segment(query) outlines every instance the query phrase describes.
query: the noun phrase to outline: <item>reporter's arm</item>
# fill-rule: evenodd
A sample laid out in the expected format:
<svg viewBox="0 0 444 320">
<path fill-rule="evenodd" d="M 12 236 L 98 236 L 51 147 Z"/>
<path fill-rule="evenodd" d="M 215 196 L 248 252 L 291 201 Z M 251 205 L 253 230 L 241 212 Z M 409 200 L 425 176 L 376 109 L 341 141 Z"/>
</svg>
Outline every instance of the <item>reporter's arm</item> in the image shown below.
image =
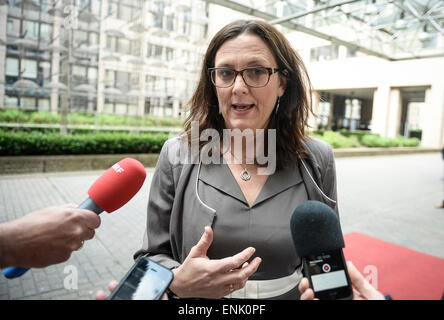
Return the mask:
<svg viewBox="0 0 444 320">
<path fill-rule="evenodd" d="M 94 229 L 100 226 L 100 217 L 92 211 L 76 208 L 73 204 L 59 206 L 49 207 L 32 212 L 18 219 L 2 224 L 0 231 L 1 263 L 1 267 L 13 266 L 29 268 L 32 267 L 40 268 L 66 261 L 70 256 L 73 251 L 81 247 L 83 241 L 90 239 L 95 235 Z"/>
</svg>

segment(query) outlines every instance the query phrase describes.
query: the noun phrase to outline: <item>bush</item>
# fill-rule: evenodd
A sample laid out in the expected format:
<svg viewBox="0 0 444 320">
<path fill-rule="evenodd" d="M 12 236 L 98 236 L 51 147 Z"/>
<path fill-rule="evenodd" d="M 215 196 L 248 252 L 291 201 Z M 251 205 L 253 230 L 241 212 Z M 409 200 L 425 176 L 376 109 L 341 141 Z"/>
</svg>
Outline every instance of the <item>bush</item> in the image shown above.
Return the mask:
<svg viewBox="0 0 444 320">
<path fill-rule="evenodd" d="M 400 146 L 407 147 L 414 147 L 419 146 L 421 140 L 415 137 L 411 138 L 406 138 L 402 136 L 400 136 L 396 139 L 398 139 Z"/>
<path fill-rule="evenodd" d="M 373 134 L 371 135 L 367 135 L 362 138 L 362 144 L 368 147 L 409 147 L 418 146 L 420 141 L 416 138 L 407 138 L 400 136 L 393 138 L 381 137 L 378 135 Z"/>
<path fill-rule="evenodd" d="M 146 116 L 142 117 L 121 115 L 109 114 L 97 114 L 97 124 L 101 126 L 122 126 L 161 127 L 183 127 L 183 119 L 170 118 L 164 117 Z M 16 109 L 0 109 L 0 122 L 13 123 L 25 123 L 48 124 L 59 124 L 61 121 L 61 115 L 50 112 L 45 112 L 41 111 L 37 112 L 33 111 L 23 111 Z M 67 123 L 75 125 L 94 125 L 96 120 L 94 113 L 69 113 L 67 116 Z"/>
<path fill-rule="evenodd" d="M 71 134 L 63 135 L 56 133 L 51 133 L 47 134 L 39 132 L 31 132 L 33 133 L 24 132 L 0 131 L 0 155 L 6 156 L 17 155 L 61 155 L 84 154 L 106 154 L 129 153 L 159 153 L 164 143 L 168 138 L 167 134 L 158 133 L 154 134 L 142 134 L 138 135 L 126 133 L 107 133 L 85 134 Z"/>
<path fill-rule="evenodd" d="M 371 135 L 373 134 L 366 130 L 358 130 L 350 131 L 347 129 L 342 129 L 339 131 L 343 136 L 350 137 L 356 137 L 359 142 L 361 142 L 363 137 L 366 135 Z"/>
<path fill-rule="evenodd" d="M 360 147 L 360 144 L 357 137 L 353 136 L 350 137 L 346 137 L 342 135 L 338 132 L 330 131 L 325 131 L 323 135 L 314 135 L 317 137 L 327 142 L 334 148 L 347 148 Z"/>
</svg>

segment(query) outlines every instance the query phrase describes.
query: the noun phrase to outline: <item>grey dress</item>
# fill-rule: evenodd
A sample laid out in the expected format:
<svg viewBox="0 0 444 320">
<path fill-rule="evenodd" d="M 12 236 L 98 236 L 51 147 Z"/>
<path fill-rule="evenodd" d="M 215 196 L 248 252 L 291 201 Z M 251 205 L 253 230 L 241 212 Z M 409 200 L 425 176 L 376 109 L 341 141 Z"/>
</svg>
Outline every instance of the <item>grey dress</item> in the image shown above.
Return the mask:
<svg viewBox="0 0 444 320">
<path fill-rule="evenodd" d="M 163 147 L 152 180 L 147 212 L 147 225 L 142 248 L 135 253 L 134 258 L 145 255 L 169 268 L 177 267 L 184 261 L 191 249 L 199 240 L 207 225 L 212 227 L 214 232 L 214 240 L 208 251 L 208 257 L 213 260 L 233 255 L 250 246 L 256 249 L 255 256 L 262 257 L 262 263 L 249 280 L 269 280 L 291 275 L 301 263 L 300 257 L 296 255 L 290 232 L 290 217 L 297 206 L 307 200 L 319 200 L 330 206 L 338 213 L 337 203 L 328 199 L 319 191 L 318 187 L 331 199 L 336 200 L 336 175 L 332 149 L 327 143 L 310 137 L 306 145 L 309 157 L 296 167 L 279 170 L 269 176 L 253 205 L 249 206 L 240 188 L 226 164 L 200 164 L 193 163 L 184 164 L 181 155 L 179 136 L 168 140 Z M 274 298 L 281 299 L 297 299 L 299 295 L 296 285 L 293 290 Z"/>
</svg>

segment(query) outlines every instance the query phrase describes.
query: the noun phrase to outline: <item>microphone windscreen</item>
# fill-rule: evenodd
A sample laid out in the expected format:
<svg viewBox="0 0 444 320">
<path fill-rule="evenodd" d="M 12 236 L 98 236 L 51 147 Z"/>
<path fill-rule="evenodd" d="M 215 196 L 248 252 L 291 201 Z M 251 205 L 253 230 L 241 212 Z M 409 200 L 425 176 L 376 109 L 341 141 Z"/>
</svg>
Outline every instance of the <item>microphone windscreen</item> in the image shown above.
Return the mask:
<svg viewBox="0 0 444 320">
<path fill-rule="evenodd" d="M 290 224 L 292 237 L 297 253 L 300 257 L 316 254 L 326 251 L 330 251 L 345 247 L 339 220 L 335 212 L 327 205 L 318 201 L 310 200 L 303 203 L 296 208 L 291 218 Z"/>
<path fill-rule="evenodd" d="M 137 160 L 130 158 L 125 158 L 114 165 L 102 174 L 93 184 L 88 191 L 88 194 L 93 201 L 102 209 L 107 212 L 110 213 L 118 209 L 127 203 L 139 190 L 143 185 L 146 175 L 146 171 L 143 165 Z"/>
</svg>

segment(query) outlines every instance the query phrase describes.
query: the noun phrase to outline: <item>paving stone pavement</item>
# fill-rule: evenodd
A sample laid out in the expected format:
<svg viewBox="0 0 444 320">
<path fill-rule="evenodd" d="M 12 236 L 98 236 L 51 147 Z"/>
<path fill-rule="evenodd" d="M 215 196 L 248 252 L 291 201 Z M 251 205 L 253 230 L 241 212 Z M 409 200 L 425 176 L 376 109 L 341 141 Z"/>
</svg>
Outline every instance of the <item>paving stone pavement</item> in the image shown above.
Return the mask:
<svg viewBox="0 0 444 320">
<path fill-rule="evenodd" d="M 433 207 L 444 199 L 444 164 L 439 153 L 430 154 L 349 158 L 336 159 L 340 216 L 344 234 L 351 232 L 359 232 L 444 259 L 444 209 L 437 209 Z M 153 168 L 147 168 L 147 178 L 141 190 L 129 203 L 112 214 L 101 213 L 101 226 L 96 231 L 95 238 L 86 242 L 82 249 L 73 253 L 67 262 L 41 269 L 32 269 L 18 279 L 8 280 L 0 274 L 0 299 L 93 299 L 96 292 L 100 289 L 105 289 L 111 279 L 121 279 L 133 263 L 132 255 L 141 246 L 146 219 L 146 208 Z M 66 203 L 79 203 L 85 199 L 88 188 L 103 171 L 0 176 L 0 223 L 18 218 L 30 212 L 44 207 Z M 77 288 L 68 280 L 72 279 L 73 272 L 77 272 Z"/>
</svg>

